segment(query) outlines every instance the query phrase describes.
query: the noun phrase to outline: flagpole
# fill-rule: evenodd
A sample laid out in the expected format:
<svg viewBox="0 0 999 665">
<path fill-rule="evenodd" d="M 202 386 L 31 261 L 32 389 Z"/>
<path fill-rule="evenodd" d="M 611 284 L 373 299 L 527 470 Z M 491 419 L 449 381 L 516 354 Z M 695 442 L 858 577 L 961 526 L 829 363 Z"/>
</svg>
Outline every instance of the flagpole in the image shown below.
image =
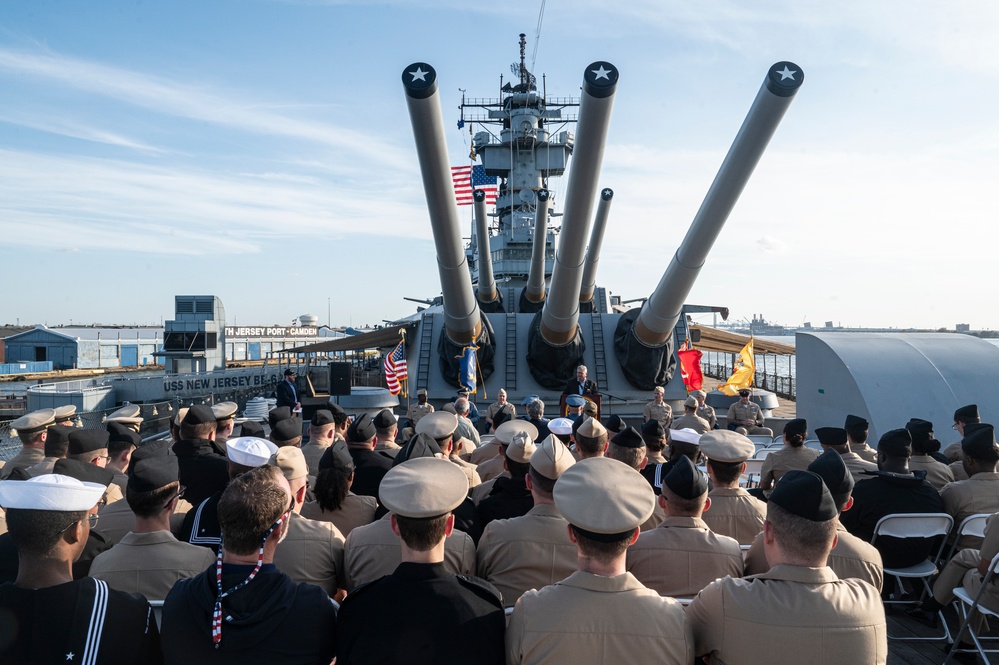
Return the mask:
<svg viewBox="0 0 999 665">
<path fill-rule="evenodd" d="M 407 401 L 407 409 L 406 413 L 407 419 L 411 405 L 411 395 L 408 389 L 408 357 L 407 360 L 407 378 L 403 380 L 401 386 Z M 405 348 L 406 334 L 405 328 L 400 328 L 400 334 L 401 340 L 400 345 L 402 343 L 404 354 L 406 350 Z"/>
</svg>

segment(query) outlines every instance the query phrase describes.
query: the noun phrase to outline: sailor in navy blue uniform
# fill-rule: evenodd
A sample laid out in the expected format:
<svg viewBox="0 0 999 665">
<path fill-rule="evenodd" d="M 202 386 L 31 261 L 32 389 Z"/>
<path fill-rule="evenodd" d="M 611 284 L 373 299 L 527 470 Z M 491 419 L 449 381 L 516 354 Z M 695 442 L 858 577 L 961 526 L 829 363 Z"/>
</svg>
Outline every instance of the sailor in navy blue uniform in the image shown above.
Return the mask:
<svg viewBox="0 0 999 665">
<path fill-rule="evenodd" d="M 345 600 L 340 610 L 337 623 L 337 664 L 342 665 L 364 665 L 370 663 L 501 665 L 504 661 L 505 619 L 500 594 L 493 586 L 479 578 L 448 573 L 444 566 L 444 539 L 452 532 L 454 521 L 451 511 L 464 501 L 467 491 L 467 479 L 458 466 L 444 459 L 425 457 L 406 461 L 392 469 L 381 482 L 380 501 L 390 510 L 392 531 L 401 538 L 402 562 L 393 573 L 354 590 Z M 398 618 L 392 630 L 386 632 L 384 622 L 386 607 Z"/>
<path fill-rule="evenodd" d="M 289 368 L 284 371 L 284 380 L 279 383 L 276 389 L 276 407 L 288 406 L 293 410 L 301 407 L 297 389 L 295 382 L 297 374 L 293 369 Z"/>
<path fill-rule="evenodd" d="M 27 665 L 31 663 L 72 663 L 95 665 L 162 662 L 159 634 L 150 606 L 143 597 L 110 589 L 105 582 L 89 578 L 74 581 L 71 573 L 73 561 L 81 555 L 106 487 L 57 474 L 49 474 L 22 481 L 0 481 L 0 504 L 6 508 L 9 533 L 17 546 L 21 561 L 16 582 L 0 585 L 0 661 L 6 665 Z"/>
</svg>

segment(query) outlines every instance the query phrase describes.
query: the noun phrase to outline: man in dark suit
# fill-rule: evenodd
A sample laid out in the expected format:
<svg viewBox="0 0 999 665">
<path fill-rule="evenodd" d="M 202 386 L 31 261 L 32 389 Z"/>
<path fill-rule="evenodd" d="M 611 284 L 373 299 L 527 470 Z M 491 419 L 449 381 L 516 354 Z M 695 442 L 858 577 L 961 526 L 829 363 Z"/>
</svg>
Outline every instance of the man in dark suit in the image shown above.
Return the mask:
<svg viewBox="0 0 999 665">
<path fill-rule="evenodd" d="M 301 408 L 297 387 L 295 383 L 297 375 L 294 369 L 289 368 L 284 371 L 284 380 L 280 382 L 276 389 L 276 407 L 288 406 L 293 410 Z"/>
<path fill-rule="evenodd" d="M 576 378 L 568 381 L 562 393 L 564 395 L 575 394 L 577 395 L 598 394 L 597 384 L 594 381 L 587 379 L 587 369 L 585 365 L 581 365 L 576 368 Z"/>
</svg>

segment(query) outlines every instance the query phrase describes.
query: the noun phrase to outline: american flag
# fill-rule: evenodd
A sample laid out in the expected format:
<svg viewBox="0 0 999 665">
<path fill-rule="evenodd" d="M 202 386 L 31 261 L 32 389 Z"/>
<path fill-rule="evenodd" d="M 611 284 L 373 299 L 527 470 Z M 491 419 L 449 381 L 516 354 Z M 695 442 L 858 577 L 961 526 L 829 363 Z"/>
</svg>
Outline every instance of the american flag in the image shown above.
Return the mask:
<svg viewBox="0 0 999 665">
<path fill-rule="evenodd" d="M 400 382 L 408 378 L 407 362 L 405 356 L 404 341 L 402 341 L 385 357 L 384 365 L 387 387 L 392 395 L 397 395 L 401 393 L 402 389 Z"/>
<path fill-rule="evenodd" d="M 493 176 L 487 176 L 484 167 L 480 165 L 471 166 L 451 167 L 453 182 L 458 206 L 470 205 L 474 204 L 473 189 L 482 189 L 486 194 L 486 205 L 495 205 L 497 196 L 497 178 Z"/>
</svg>

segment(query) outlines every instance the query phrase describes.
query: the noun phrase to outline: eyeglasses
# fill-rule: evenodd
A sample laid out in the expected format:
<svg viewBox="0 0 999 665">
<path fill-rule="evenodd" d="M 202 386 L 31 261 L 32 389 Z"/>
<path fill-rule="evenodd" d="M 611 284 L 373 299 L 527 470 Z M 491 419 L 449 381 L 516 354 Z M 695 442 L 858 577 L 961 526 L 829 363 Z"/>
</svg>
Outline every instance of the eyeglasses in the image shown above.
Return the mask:
<svg viewBox="0 0 999 665">
<path fill-rule="evenodd" d="M 186 491 L 186 486 L 181 485 L 178 492 L 173 496 L 164 504 L 164 508 L 171 502 L 179 499 L 183 497 Z"/>
<path fill-rule="evenodd" d="M 96 513 L 90 514 L 85 518 L 88 522 L 91 529 L 95 528 L 99 520 L 99 515 Z M 68 530 L 77 524 L 83 521 L 82 519 L 70 523 L 60 531 L 60 534 Z"/>
<path fill-rule="evenodd" d="M 957 430 L 958 423 L 956 422 L 952 425 L 952 429 Z"/>
</svg>

